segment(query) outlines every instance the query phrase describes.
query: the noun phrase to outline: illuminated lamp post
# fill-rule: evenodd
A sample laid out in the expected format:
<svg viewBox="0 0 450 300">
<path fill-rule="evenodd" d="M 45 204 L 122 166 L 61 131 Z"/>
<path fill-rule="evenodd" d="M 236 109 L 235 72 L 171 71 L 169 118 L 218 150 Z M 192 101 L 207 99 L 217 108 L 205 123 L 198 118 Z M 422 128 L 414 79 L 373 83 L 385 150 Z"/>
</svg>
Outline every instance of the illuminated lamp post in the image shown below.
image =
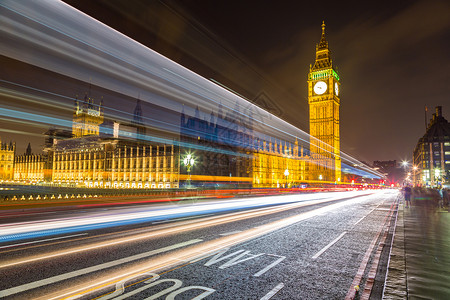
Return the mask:
<svg viewBox="0 0 450 300">
<path fill-rule="evenodd" d="M 189 154 L 184 158 L 183 162 L 187 169 L 188 177 L 188 185 L 190 188 L 191 182 L 191 176 L 190 171 L 191 173 L 191 167 L 194 165 L 195 161 L 192 155 L 190 154 Z"/>
<path fill-rule="evenodd" d="M 286 178 L 286 188 L 288 188 L 288 181 L 289 171 L 287 167 L 284 172 L 284 174 Z"/>
<path fill-rule="evenodd" d="M 413 186 L 417 185 L 416 184 L 415 177 L 416 179 L 416 172 L 418 168 L 417 166 L 413 166 Z"/>
<path fill-rule="evenodd" d="M 405 174 L 406 172 L 406 168 L 407 168 L 409 164 L 408 161 L 404 160 L 401 163 L 401 165 L 404 169 Z M 403 185 L 408 184 L 407 182 L 409 178 L 408 178 L 410 174 L 411 173 L 407 174 L 409 173 L 406 174 L 407 176 L 403 182 Z"/>
</svg>

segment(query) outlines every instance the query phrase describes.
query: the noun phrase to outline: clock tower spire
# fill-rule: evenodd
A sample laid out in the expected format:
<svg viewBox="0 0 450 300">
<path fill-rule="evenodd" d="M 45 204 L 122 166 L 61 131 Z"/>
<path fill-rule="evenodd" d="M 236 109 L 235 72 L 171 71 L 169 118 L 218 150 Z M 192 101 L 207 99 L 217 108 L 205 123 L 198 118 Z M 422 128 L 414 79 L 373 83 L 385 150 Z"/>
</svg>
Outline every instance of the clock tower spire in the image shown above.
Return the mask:
<svg viewBox="0 0 450 300">
<path fill-rule="evenodd" d="M 322 33 L 321 38 L 319 44 L 316 45 L 316 57 L 314 65 L 312 68 L 312 71 L 324 69 L 328 68 L 332 68 L 332 64 L 331 55 L 330 51 L 328 47 L 328 43 L 325 36 L 325 24 L 323 20 L 322 27 Z"/>
<path fill-rule="evenodd" d="M 325 21 L 322 24 L 322 33 L 320 41 L 316 46 L 316 55 L 314 64 L 310 69 L 307 82 L 308 86 L 308 94 L 311 142 L 310 147 L 313 166 L 312 168 L 313 180 L 319 180 L 337 182 L 341 181 L 340 135 L 339 131 L 340 83 L 340 79 L 332 64 L 331 55 L 325 35 Z"/>
</svg>

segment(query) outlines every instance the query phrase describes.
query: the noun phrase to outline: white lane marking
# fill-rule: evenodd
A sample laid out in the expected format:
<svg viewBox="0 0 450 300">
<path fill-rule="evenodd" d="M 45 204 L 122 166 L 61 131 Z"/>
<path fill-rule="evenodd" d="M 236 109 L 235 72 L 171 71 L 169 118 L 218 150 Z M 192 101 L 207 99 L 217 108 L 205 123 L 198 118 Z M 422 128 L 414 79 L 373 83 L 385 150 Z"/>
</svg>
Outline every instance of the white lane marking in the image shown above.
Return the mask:
<svg viewBox="0 0 450 300">
<path fill-rule="evenodd" d="M 262 275 L 275 266 L 286 258 L 285 256 L 279 256 L 280 258 L 276 260 L 276 261 L 271 264 L 267 266 L 263 269 L 253 275 L 253 276 L 258 277 Z"/>
<path fill-rule="evenodd" d="M 318 252 L 313 256 L 312 255 L 312 259 L 316 259 L 328 249 L 332 246 L 344 236 L 347 232 L 345 230 L 344 232 L 331 242 L 321 250 Z"/>
<path fill-rule="evenodd" d="M 254 259 L 263 255 L 265 254 L 263 253 L 256 254 L 254 255 L 249 253 L 251 252 L 247 250 L 240 254 L 234 257 L 219 267 L 220 269 L 224 269 L 237 264 L 253 259 Z M 241 259 L 241 258 L 245 256 L 249 256 L 248 257 Z"/>
<path fill-rule="evenodd" d="M 226 236 L 241 232 L 243 231 L 238 230 L 236 231 L 235 231 L 224 233 L 218 235 L 222 236 Z"/>
<path fill-rule="evenodd" d="M 361 218 L 356 222 L 353 224 L 353 226 L 357 225 L 357 224 L 369 215 L 370 213 L 366 215 Z"/>
<path fill-rule="evenodd" d="M 281 283 L 279 284 L 273 289 L 263 297 L 259 300 L 267 300 L 271 298 L 273 296 L 280 290 L 285 286 L 283 285 L 285 284 Z"/>
<path fill-rule="evenodd" d="M 58 282 L 78 276 L 83 275 L 100 270 L 112 267 L 129 262 L 165 252 L 186 246 L 197 243 L 203 241 L 200 239 L 193 239 L 185 242 L 172 245 L 167 247 L 161 248 L 143 253 L 109 262 L 86 268 L 55 276 L 33 282 L 15 287 L 3 290 L 0 291 L 0 298 L 6 297 L 12 295 L 25 291 L 46 285 Z"/>
<path fill-rule="evenodd" d="M 1 246 L 0 249 L 9 248 L 19 246 L 32 244 L 44 242 L 49 241 L 62 239 L 69 238 L 77 236 L 87 235 L 89 233 L 80 233 L 82 234 L 78 234 L 66 236 L 52 238 L 48 239 L 33 241 L 16 244 Z"/>
<path fill-rule="evenodd" d="M 235 255 L 237 255 L 245 251 L 242 249 L 232 253 L 222 256 L 229 248 L 228 247 L 219 252 L 213 257 L 207 261 L 204 265 L 205 266 L 210 266 L 215 264 L 228 258 L 230 258 Z"/>
<path fill-rule="evenodd" d="M 368 214 L 364 216 L 355 223 L 354 224 L 353 226 L 357 225 L 357 224 L 369 215 L 382 204 L 379 204 L 379 205 L 372 209 Z"/>
<path fill-rule="evenodd" d="M 229 249 L 229 247 L 225 247 L 227 248 L 222 248 L 212 252 L 208 253 L 205 254 L 193 259 L 188 262 L 190 263 L 195 263 L 204 259 L 211 256 L 215 255 L 219 253 L 228 251 Z"/>
</svg>

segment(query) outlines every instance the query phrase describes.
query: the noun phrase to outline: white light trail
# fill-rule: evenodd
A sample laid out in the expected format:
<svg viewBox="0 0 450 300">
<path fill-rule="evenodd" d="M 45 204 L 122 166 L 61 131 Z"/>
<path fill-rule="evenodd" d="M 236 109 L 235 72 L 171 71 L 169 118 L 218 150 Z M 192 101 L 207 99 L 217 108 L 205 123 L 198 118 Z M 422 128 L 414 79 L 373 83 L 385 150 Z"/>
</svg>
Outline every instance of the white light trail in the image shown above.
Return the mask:
<svg viewBox="0 0 450 300">
<path fill-rule="evenodd" d="M 331 199 L 340 199 L 372 193 L 374 191 L 355 191 L 351 192 L 316 193 L 312 194 L 295 194 L 291 195 L 256 197 L 245 199 L 222 201 L 215 201 L 199 204 L 194 206 L 188 205 L 173 207 L 166 207 L 156 210 L 149 209 L 145 210 L 140 209 L 136 212 L 129 212 L 125 213 L 115 212 L 111 212 L 106 215 L 96 216 L 92 216 L 88 218 L 68 218 L 61 220 L 56 219 L 47 221 L 29 222 L 25 224 L 17 223 L 4 224 L 1 226 L 0 241 L 6 236 L 35 232 L 46 230 L 52 230 L 71 227 L 92 225 L 104 223 L 113 223 L 123 221 L 141 219 L 148 219 L 154 217 L 164 216 L 167 218 L 188 214 L 201 214 L 205 212 L 231 210 L 243 208 L 258 207 L 269 205 L 315 200 L 329 201 Z"/>
<path fill-rule="evenodd" d="M 228 214 L 224 216 L 215 216 L 192 221 L 186 221 L 178 223 L 171 227 L 153 230 L 147 233 L 137 234 L 130 235 L 124 238 L 116 238 L 103 242 L 96 243 L 84 246 L 77 247 L 66 250 L 53 252 L 21 259 L 17 260 L 3 261 L 0 265 L 0 269 L 14 266 L 62 256 L 70 254 L 85 252 L 91 250 L 120 245 L 121 244 L 139 241 L 139 240 L 165 236 L 178 233 L 197 229 L 236 221 L 284 211 L 295 208 L 343 199 L 348 197 L 334 197 L 324 199 L 305 201 L 294 201 L 293 203 L 280 206 L 265 208 L 261 208 L 248 211 L 239 212 Z M 368 195 L 371 193 L 363 193 L 353 194 L 353 198 L 358 195 Z M 361 200 L 357 198 L 351 200 L 357 202 Z M 234 236 L 239 233 L 234 233 L 226 236 Z M 380 195 L 382 191 L 375 194 Z M 324 208 L 322 213 L 326 211 Z M 330 207 L 336 207 L 336 205 Z"/>
<path fill-rule="evenodd" d="M 217 111 L 219 104 L 223 109 L 223 115 L 231 115 L 246 122 L 245 127 L 252 128 L 254 137 L 268 141 L 273 138 L 294 143 L 297 138 L 302 146 L 308 148 L 311 137 L 305 132 L 212 82 L 191 71 L 85 14 L 60 1 L 21 1 L 5 0 L 0 3 L 2 8 L 0 22 L 0 54 L 83 82 L 89 77 L 92 84 L 134 99 L 139 91 L 141 100 L 180 114 L 184 104 L 185 115 L 194 116 L 196 106 L 209 115 L 210 111 Z M 349 166 L 360 165 L 360 162 L 344 153 L 341 154 L 342 161 Z M 363 166 L 364 173 L 381 176 L 378 172 Z M 159 124 L 163 130 L 167 130 L 167 124 Z"/>
<path fill-rule="evenodd" d="M 86 283 L 86 285 L 68 289 L 58 294 L 52 295 L 50 299 L 77 299 L 95 291 L 115 284 L 127 278 L 139 276 L 141 274 L 151 272 L 156 272 L 177 266 L 184 262 L 196 261 L 200 258 L 204 258 L 209 254 L 217 253 L 218 250 L 230 247 L 253 239 L 311 218 L 329 212 L 339 210 L 346 206 L 355 204 L 362 200 L 357 198 L 353 198 L 344 201 L 332 204 L 269 223 L 234 234 L 208 241 L 183 249 L 172 254 L 166 255 L 131 268 L 117 275 L 107 277 L 95 283 Z"/>
</svg>

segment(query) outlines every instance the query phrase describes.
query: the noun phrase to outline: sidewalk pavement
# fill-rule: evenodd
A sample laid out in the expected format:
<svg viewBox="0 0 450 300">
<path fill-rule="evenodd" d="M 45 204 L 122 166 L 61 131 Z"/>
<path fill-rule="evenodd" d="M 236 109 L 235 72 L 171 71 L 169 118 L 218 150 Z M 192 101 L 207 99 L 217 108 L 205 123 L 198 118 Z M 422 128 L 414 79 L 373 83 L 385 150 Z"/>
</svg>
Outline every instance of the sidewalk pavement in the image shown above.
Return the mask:
<svg viewBox="0 0 450 300">
<path fill-rule="evenodd" d="M 384 299 L 450 299 L 450 213 L 448 207 L 440 208 L 438 192 L 431 190 L 423 190 L 416 188 L 413 193 L 411 207 L 406 207 L 403 198 L 400 204 L 394 239 L 385 286 Z"/>
</svg>

